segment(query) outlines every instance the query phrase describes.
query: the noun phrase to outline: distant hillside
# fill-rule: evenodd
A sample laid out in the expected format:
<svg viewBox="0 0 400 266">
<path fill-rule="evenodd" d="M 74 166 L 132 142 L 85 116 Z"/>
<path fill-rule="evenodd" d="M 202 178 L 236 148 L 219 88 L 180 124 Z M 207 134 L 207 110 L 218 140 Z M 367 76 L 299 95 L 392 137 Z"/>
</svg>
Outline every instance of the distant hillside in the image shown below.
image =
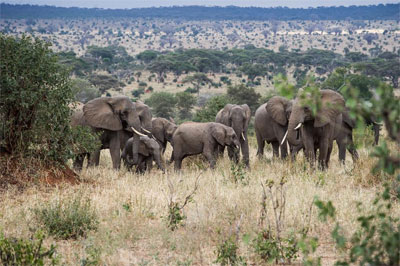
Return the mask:
<svg viewBox="0 0 400 266">
<path fill-rule="evenodd" d="M 149 18 L 175 19 L 198 20 L 399 20 L 400 4 L 374 5 L 367 6 L 333 7 L 324 7 L 301 9 L 303 8 L 291 8 L 279 7 L 275 8 L 241 7 L 232 6 L 224 7 L 210 7 L 196 6 L 174 7 L 145 8 L 125 9 L 72 8 L 66 8 L 50 6 L 16 5 L 0 3 L 0 17 L 4 19 L 43 19 L 66 18 Z"/>
</svg>

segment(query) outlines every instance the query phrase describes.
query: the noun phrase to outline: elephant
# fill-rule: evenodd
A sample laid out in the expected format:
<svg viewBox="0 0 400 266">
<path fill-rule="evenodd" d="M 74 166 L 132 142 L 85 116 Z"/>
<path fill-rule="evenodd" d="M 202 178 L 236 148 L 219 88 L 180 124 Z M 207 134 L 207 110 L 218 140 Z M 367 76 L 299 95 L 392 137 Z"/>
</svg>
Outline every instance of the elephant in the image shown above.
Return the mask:
<svg viewBox="0 0 400 266">
<path fill-rule="evenodd" d="M 141 128 L 141 122 L 135 106 L 128 97 L 122 96 L 115 97 L 102 97 L 96 98 L 84 104 L 82 109 L 78 109 L 72 114 L 71 121 L 71 126 L 88 126 L 96 133 L 100 133 L 101 146 L 99 149 L 89 156 L 89 165 L 97 164 L 99 163 L 100 151 L 102 149 L 110 149 L 110 152 L 114 169 L 119 169 L 120 165 L 120 152 L 121 142 L 120 144 L 121 135 L 126 133 L 133 134 L 133 139 L 134 139 L 132 147 L 133 153 L 134 154 L 132 160 L 138 162 L 139 136 L 145 136 L 140 132 Z M 74 162 L 74 168 L 78 170 L 82 169 L 83 161 L 86 154 L 78 154 Z"/>
<path fill-rule="evenodd" d="M 352 156 L 353 163 L 358 160 L 359 156 L 354 144 L 353 139 L 353 130 L 355 126 L 355 121 L 351 119 L 347 110 L 342 113 L 342 124 L 339 133 L 335 136 L 335 140 L 338 146 L 339 154 L 338 152 L 339 157 L 339 161 L 344 164 L 346 157 L 346 148 Z M 304 148 L 302 144 L 301 146 L 297 146 L 291 149 L 291 157 L 293 161 L 297 153 Z"/>
<path fill-rule="evenodd" d="M 137 114 L 138 114 L 141 126 L 141 132 L 150 137 L 152 137 L 152 115 L 149 106 L 143 103 L 143 102 L 139 100 L 133 103 L 135 106 Z M 132 132 L 124 131 L 122 131 L 120 135 L 120 139 L 121 151 L 124 149 L 125 145 L 129 138 L 133 136 Z"/>
<path fill-rule="evenodd" d="M 173 143 L 173 155 L 175 163 L 174 168 L 176 171 L 181 169 L 182 160 L 188 156 L 202 153 L 209 162 L 212 169 L 215 167 L 216 159 L 216 153 L 219 145 L 234 147 L 239 150 L 240 142 L 235 132 L 232 128 L 220 123 L 210 122 L 204 123 L 190 122 L 186 122 L 177 127 L 172 139 Z"/>
<path fill-rule="evenodd" d="M 372 126 L 372 129 L 374 133 L 374 145 L 378 145 L 379 141 L 379 137 L 381 125 L 381 124 L 375 121 L 377 120 L 373 117 L 368 116 L 364 115 L 363 116 L 363 117 L 365 125 L 370 126 Z"/>
<path fill-rule="evenodd" d="M 138 162 L 135 164 L 132 159 L 133 155 L 133 148 L 134 139 L 132 138 L 128 139 L 122 152 L 121 157 L 128 169 L 131 169 L 133 165 L 137 165 L 136 171 L 142 173 L 147 170 L 150 172 L 152 167 L 153 160 L 157 163 L 158 168 L 164 172 L 165 170 L 162 164 L 161 155 L 161 148 L 157 141 L 147 136 L 141 136 L 140 138 L 139 151 L 139 155 Z"/>
<path fill-rule="evenodd" d="M 259 157 L 263 157 L 265 141 L 272 144 L 274 157 L 279 157 L 279 148 L 280 150 L 280 155 L 282 159 L 287 157 L 288 153 L 287 148 L 287 141 L 282 142 L 287 131 L 288 123 L 292 108 L 293 101 L 292 101 L 280 96 L 274 96 L 268 100 L 268 102 L 262 105 L 256 110 L 255 117 L 255 129 L 258 147 L 257 154 Z"/>
<path fill-rule="evenodd" d="M 239 138 L 241 151 L 243 157 L 243 161 L 248 168 L 249 166 L 249 147 L 247 135 L 248 126 L 250 121 L 251 115 L 251 110 L 247 104 L 240 105 L 232 104 L 227 104 L 224 108 L 219 111 L 216 116 L 215 122 L 223 124 L 229 127 L 233 128 L 236 134 Z M 229 158 L 237 163 L 239 162 L 239 156 L 238 152 L 234 152 L 234 148 L 228 146 L 228 152 Z M 225 146 L 219 146 L 219 153 L 222 154 L 224 153 Z"/>
<path fill-rule="evenodd" d="M 174 133 L 177 128 L 176 124 L 164 118 L 153 118 L 152 121 L 152 131 L 151 129 L 152 134 L 155 138 L 160 144 L 162 149 L 162 154 L 164 154 L 166 149 L 167 142 L 169 142 L 172 146 L 171 141 L 172 143 L 172 137 Z"/>
<path fill-rule="evenodd" d="M 296 146 L 303 145 L 305 150 L 305 156 L 313 166 L 316 156 L 316 151 L 319 150 L 319 155 L 318 162 L 321 169 L 326 169 L 329 165 L 329 161 L 334 139 L 336 139 L 341 130 L 342 122 L 342 115 L 345 105 L 344 99 L 339 93 L 327 89 L 319 91 L 319 109 L 315 115 L 313 115 L 311 108 L 308 104 L 305 104 L 301 96 L 298 96 L 293 104 L 291 114 L 289 118 L 287 137 L 289 144 Z M 282 142 L 286 141 L 285 137 Z M 310 96 L 306 95 L 307 99 Z"/>
</svg>

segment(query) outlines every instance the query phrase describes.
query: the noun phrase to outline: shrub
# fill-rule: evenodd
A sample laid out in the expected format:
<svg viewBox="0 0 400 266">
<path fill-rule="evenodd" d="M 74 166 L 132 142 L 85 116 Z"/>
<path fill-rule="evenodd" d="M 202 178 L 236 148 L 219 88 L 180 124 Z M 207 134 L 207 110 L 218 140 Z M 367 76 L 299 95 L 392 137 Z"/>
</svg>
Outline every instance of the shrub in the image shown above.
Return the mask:
<svg viewBox="0 0 400 266">
<path fill-rule="evenodd" d="M 44 237 L 44 235 L 39 232 L 31 238 L 33 239 L 19 239 L 6 237 L 2 234 L 0 234 L 0 262 L 4 265 L 44 265 L 46 262 L 46 265 L 56 265 L 58 260 L 55 255 L 56 248 L 52 245 L 48 250 L 42 246 Z"/>
<path fill-rule="evenodd" d="M 233 86 L 229 86 L 227 93 L 228 97 L 231 99 L 231 103 L 240 104 L 247 104 L 250 108 L 253 113 L 255 112 L 259 105 L 259 100 L 262 96 L 260 94 L 256 92 L 254 88 L 246 87 L 245 85 L 241 84 L 239 85 Z"/>
<path fill-rule="evenodd" d="M 217 248 L 216 252 L 217 258 L 215 262 L 215 263 L 219 263 L 221 265 L 236 265 L 240 264 L 240 263 L 245 265 L 244 258 L 238 255 L 238 246 L 234 235 L 232 235 L 232 236 L 222 242 Z"/>
<path fill-rule="evenodd" d="M 88 198 L 78 195 L 73 197 L 62 200 L 57 200 L 39 207 L 33 209 L 34 216 L 37 222 L 44 227 L 44 228 L 49 234 L 61 239 L 75 239 L 81 236 L 86 236 L 88 231 L 97 229 L 98 221 L 97 215 L 91 206 L 91 202 Z"/>
<path fill-rule="evenodd" d="M 33 40 L 29 37 L 24 36 L 17 38 L 0 34 L 0 82 L 1 93 L 0 102 L 0 117 L 3 125 L 0 132 L 1 140 L 0 145 L 12 154 L 37 158 L 46 162 L 58 162 L 63 164 L 72 156 L 71 147 L 71 129 L 69 125 L 70 110 L 68 105 L 73 101 L 73 92 L 69 83 L 68 74 L 57 62 L 57 58 L 49 48 L 49 44 L 37 39 Z"/>
<path fill-rule="evenodd" d="M 74 94 L 74 98 L 75 100 L 80 102 L 85 103 L 93 99 L 101 96 L 100 91 L 96 88 L 88 81 L 84 79 L 78 78 L 77 79 L 73 79 L 71 82 L 72 89 Z"/>
<path fill-rule="evenodd" d="M 195 115 L 194 120 L 194 121 L 201 122 L 211 122 L 215 121 L 216 114 L 217 114 L 220 109 L 224 108 L 224 106 L 230 102 L 229 98 L 225 95 L 219 95 L 211 98 L 202 109 L 198 110 Z"/>
<path fill-rule="evenodd" d="M 187 119 L 191 119 L 192 115 L 191 110 L 195 104 L 196 102 L 196 97 L 191 94 L 187 92 L 180 92 L 175 94 L 176 99 L 177 101 L 176 106 L 178 110 L 179 118 L 179 119 L 183 120 Z"/>
<path fill-rule="evenodd" d="M 149 105 L 152 109 L 152 112 L 155 117 L 161 117 L 166 118 L 173 117 L 174 116 L 175 106 L 177 102 L 176 98 L 175 98 L 174 94 L 165 92 L 155 92 L 147 99 L 146 99 L 145 103 Z"/>
</svg>

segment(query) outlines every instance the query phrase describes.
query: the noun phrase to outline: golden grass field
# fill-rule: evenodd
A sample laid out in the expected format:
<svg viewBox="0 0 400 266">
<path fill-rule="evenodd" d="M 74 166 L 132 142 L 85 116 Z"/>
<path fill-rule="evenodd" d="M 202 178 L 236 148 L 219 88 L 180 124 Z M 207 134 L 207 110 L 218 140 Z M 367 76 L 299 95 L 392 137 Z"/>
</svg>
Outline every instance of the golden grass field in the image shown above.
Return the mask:
<svg viewBox="0 0 400 266">
<path fill-rule="evenodd" d="M 258 265 L 263 263 L 254 254 L 252 247 L 241 240 L 243 234 L 248 234 L 252 239 L 260 229 L 259 222 L 261 208 L 262 190 L 261 184 L 270 179 L 278 184 L 283 176 L 287 181 L 284 187 L 286 191 L 285 219 L 282 223 L 284 235 L 299 231 L 310 224 L 309 236 L 318 236 L 320 245 L 315 255 L 322 256 L 322 265 L 333 265 L 334 261 L 343 255 L 335 250 L 330 234 L 334 226 L 334 222 L 323 223 L 318 218 L 318 212 L 315 206 L 311 209 L 311 216 L 309 221 L 310 207 L 315 196 L 323 200 L 331 200 L 337 210 L 337 218 L 348 235 L 356 230 L 357 222 L 356 202 L 361 202 L 365 205 L 364 211 L 368 211 L 377 192 L 381 190 L 382 182 L 369 171 L 376 161 L 369 156 L 373 147 L 359 148 L 360 160 L 354 165 L 348 155 L 345 167 L 338 163 L 336 144 L 332 155 L 330 168 L 324 172 L 310 170 L 301 154 L 294 164 L 288 161 L 272 160 L 272 150 L 267 144 L 265 159 L 259 161 L 256 157 L 256 144 L 255 137 L 250 137 L 251 171 L 244 172 L 249 184 L 236 183 L 232 181 L 231 165 L 226 153 L 224 158 L 219 160 L 214 171 L 209 169 L 207 164 L 199 158 L 188 158 L 184 160 L 183 170 L 177 174 L 173 170 L 173 165 L 169 165 L 165 174 L 156 169 L 143 175 L 134 174 L 123 169 L 116 171 L 111 169 L 111 161 L 108 151 L 103 151 L 100 167 L 82 170 L 81 178 L 86 181 L 78 185 L 62 184 L 56 187 L 49 187 L 42 185 L 34 185 L 22 191 L 11 188 L 0 195 L 0 227 L 5 234 L 14 237 L 27 237 L 31 235 L 30 229 L 39 228 L 33 218 L 32 209 L 45 203 L 77 196 L 89 199 L 99 218 L 98 230 L 89 232 L 86 238 L 74 240 L 58 240 L 50 237 L 45 240 L 46 245 L 56 243 L 61 265 L 80 265 L 82 259 L 92 256 L 102 265 L 208 265 L 215 264 L 217 246 L 232 234 L 239 234 L 239 255 L 245 257 L 249 265 Z M 187 217 L 183 226 L 172 232 L 165 223 L 168 208 L 168 201 L 171 195 L 171 183 L 174 190 L 172 199 L 181 203 L 192 189 L 199 175 L 199 186 L 192 201 L 182 210 Z M 268 198 L 267 214 L 268 220 L 273 221 L 271 203 Z M 394 202 L 393 215 L 400 216 L 400 202 Z M 170 147 L 164 155 L 167 159 L 171 151 Z M 294 263 L 301 263 L 300 257 Z M 240 224 L 239 233 L 236 228 Z"/>
</svg>

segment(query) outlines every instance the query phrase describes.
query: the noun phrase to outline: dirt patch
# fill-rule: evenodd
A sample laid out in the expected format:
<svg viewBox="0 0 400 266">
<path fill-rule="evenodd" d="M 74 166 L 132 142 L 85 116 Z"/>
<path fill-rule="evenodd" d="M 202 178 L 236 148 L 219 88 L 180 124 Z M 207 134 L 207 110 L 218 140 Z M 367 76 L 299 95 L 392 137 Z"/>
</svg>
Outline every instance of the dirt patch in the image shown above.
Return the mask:
<svg viewBox="0 0 400 266">
<path fill-rule="evenodd" d="M 28 159 L 19 157 L 14 157 L 8 153 L 2 152 L 0 155 L 0 192 L 6 190 L 11 186 L 15 187 L 19 190 L 22 190 L 27 187 L 36 184 L 38 185 L 55 186 L 62 184 L 67 184 L 74 185 L 79 184 L 82 182 L 78 174 L 66 166 L 62 167 L 54 165 L 44 164 L 39 160 L 32 158 Z"/>
</svg>

